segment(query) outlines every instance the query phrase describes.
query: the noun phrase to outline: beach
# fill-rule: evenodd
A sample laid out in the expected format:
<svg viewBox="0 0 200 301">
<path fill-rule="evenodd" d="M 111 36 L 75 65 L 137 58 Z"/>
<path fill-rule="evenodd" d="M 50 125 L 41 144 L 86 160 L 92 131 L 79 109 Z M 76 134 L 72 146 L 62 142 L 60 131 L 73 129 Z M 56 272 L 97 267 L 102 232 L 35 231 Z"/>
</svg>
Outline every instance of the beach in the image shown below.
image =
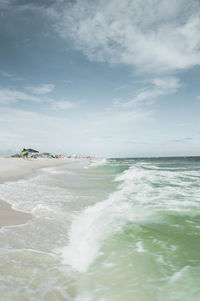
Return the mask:
<svg viewBox="0 0 200 301">
<path fill-rule="evenodd" d="M 59 166 L 64 164 L 71 163 L 79 161 L 79 159 L 67 158 L 52 159 L 46 158 L 29 159 L 15 158 L 6 158 L 0 157 L 0 183 L 22 177 L 26 176 L 41 168 L 48 167 Z M 7 226 L 23 224 L 25 223 L 33 217 L 31 214 L 16 210 L 11 207 L 11 205 L 4 201 L 0 200 L 0 227 Z"/>
<path fill-rule="evenodd" d="M 0 180 L 5 180 L 23 176 L 27 175 L 33 172 L 34 170 L 45 167 L 57 166 L 78 161 L 80 159 L 66 158 L 53 159 L 47 158 L 28 159 L 16 158 L 0 158 Z"/>
<path fill-rule="evenodd" d="M 22 212 L 15 210 L 13 210 L 9 204 L 1 200 L 0 201 L 0 227 L 6 226 L 17 225 L 26 223 L 29 219 L 33 218 L 34 217 L 30 214 Z"/>
<path fill-rule="evenodd" d="M 200 214 L 200 159 L 196 157 L 181 158 L 150 158 L 100 159 L 84 160 L 80 159 L 48 159 L 30 162 L 20 159 L 1 159 L 5 166 L 10 166 L 10 177 L 0 183 L 0 199 L 5 203 L 1 203 L 0 253 L 0 299 L 8 301 L 26 300 L 35 301 L 136 301 L 195 301 L 200 299 L 200 242 Z M 22 173 L 17 173 L 21 165 Z M 12 168 L 16 170 L 13 178 Z"/>
</svg>

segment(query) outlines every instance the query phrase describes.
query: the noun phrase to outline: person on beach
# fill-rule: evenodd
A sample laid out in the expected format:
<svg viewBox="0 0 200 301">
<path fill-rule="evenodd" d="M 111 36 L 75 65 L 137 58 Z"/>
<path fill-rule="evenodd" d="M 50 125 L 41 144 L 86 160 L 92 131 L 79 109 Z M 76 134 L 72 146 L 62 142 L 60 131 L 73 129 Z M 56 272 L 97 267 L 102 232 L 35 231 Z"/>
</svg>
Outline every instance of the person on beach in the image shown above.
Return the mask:
<svg viewBox="0 0 200 301">
<path fill-rule="evenodd" d="M 28 150 L 24 148 L 21 153 L 21 157 L 24 159 L 25 157 L 28 161 L 28 157 L 29 153 Z"/>
</svg>

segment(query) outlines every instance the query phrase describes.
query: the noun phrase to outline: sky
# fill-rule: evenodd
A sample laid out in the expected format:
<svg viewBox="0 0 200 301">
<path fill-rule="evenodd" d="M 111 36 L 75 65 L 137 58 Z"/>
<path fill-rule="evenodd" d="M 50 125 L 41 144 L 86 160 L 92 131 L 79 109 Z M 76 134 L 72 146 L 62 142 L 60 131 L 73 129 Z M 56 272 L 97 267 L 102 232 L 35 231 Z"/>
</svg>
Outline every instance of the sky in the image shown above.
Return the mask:
<svg viewBox="0 0 200 301">
<path fill-rule="evenodd" d="M 37 149 L 41 152 L 49 152 L 107 157 L 200 156 L 200 30 L 200 0 L 133 0 L 1 0 L 0 5 L 0 154 L 18 153 L 24 147 Z"/>
</svg>

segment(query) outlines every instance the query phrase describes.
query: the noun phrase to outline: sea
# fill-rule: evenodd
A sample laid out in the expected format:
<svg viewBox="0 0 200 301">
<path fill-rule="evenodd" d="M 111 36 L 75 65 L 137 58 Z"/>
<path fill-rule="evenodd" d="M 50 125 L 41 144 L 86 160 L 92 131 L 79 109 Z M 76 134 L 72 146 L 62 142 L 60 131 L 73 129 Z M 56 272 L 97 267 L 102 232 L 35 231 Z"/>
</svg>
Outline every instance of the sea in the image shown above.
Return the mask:
<svg viewBox="0 0 200 301">
<path fill-rule="evenodd" d="M 86 160 L 57 167 L 43 168 L 26 177 L 0 184 L 0 199 L 5 200 L 11 204 L 13 208 L 33 214 L 33 218 L 23 225 L 4 227 L 0 229 L 0 300 L 5 301 L 149 301 L 200 301 L 200 157 L 177 157 L 175 158 L 134 158 Z"/>
</svg>

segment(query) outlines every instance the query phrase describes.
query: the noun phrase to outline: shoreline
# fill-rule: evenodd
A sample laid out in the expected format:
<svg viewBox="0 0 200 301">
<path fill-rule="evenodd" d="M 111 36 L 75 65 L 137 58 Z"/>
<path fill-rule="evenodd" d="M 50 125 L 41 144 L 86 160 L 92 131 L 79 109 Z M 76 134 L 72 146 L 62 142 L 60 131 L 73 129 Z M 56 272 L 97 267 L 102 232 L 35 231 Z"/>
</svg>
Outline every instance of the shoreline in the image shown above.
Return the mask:
<svg viewBox="0 0 200 301">
<path fill-rule="evenodd" d="M 29 175 L 35 171 L 42 168 L 49 167 L 54 167 L 63 165 L 71 163 L 79 162 L 84 159 L 80 159 L 69 158 L 53 159 L 46 158 L 30 159 L 28 160 L 20 158 L 6 158 L 0 157 L 0 185 L 7 181 L 11 181 L 16 180 Z M 15 226 L 24 224 L 35 217 L 31 214 L 27 213 L 17 210 L 13 209 L 11 205 L 5 200 L 0 200 L 0 228 L 7 226 Z"/>
<path fill-rule="evenodd" d="M 7 226 L 11 226 L 22 225 L 26 223 L 30 220 L 34 218 L 34 216 L 28 213 L 23 212 L 18 210 L 13 209 L 10 204 L 5 201 L 1 200 L 0 201 L 0 228 Z"/>
<path fill-rule="evenodd" d="M 22 177 L 30 174 L 36 170 L 41 168 L 57 166 L 64 165 L 68 163 L 72 163 L 79 162 L 84 159 L 65 158 L 55 159 L 46 158 L 28 159 L 30 160 L 19 158 L 6 158 L 0 157 L 0 182 L 2 183 L 6 181 L 12 180 L 16 178 Z"/>
</svg>

